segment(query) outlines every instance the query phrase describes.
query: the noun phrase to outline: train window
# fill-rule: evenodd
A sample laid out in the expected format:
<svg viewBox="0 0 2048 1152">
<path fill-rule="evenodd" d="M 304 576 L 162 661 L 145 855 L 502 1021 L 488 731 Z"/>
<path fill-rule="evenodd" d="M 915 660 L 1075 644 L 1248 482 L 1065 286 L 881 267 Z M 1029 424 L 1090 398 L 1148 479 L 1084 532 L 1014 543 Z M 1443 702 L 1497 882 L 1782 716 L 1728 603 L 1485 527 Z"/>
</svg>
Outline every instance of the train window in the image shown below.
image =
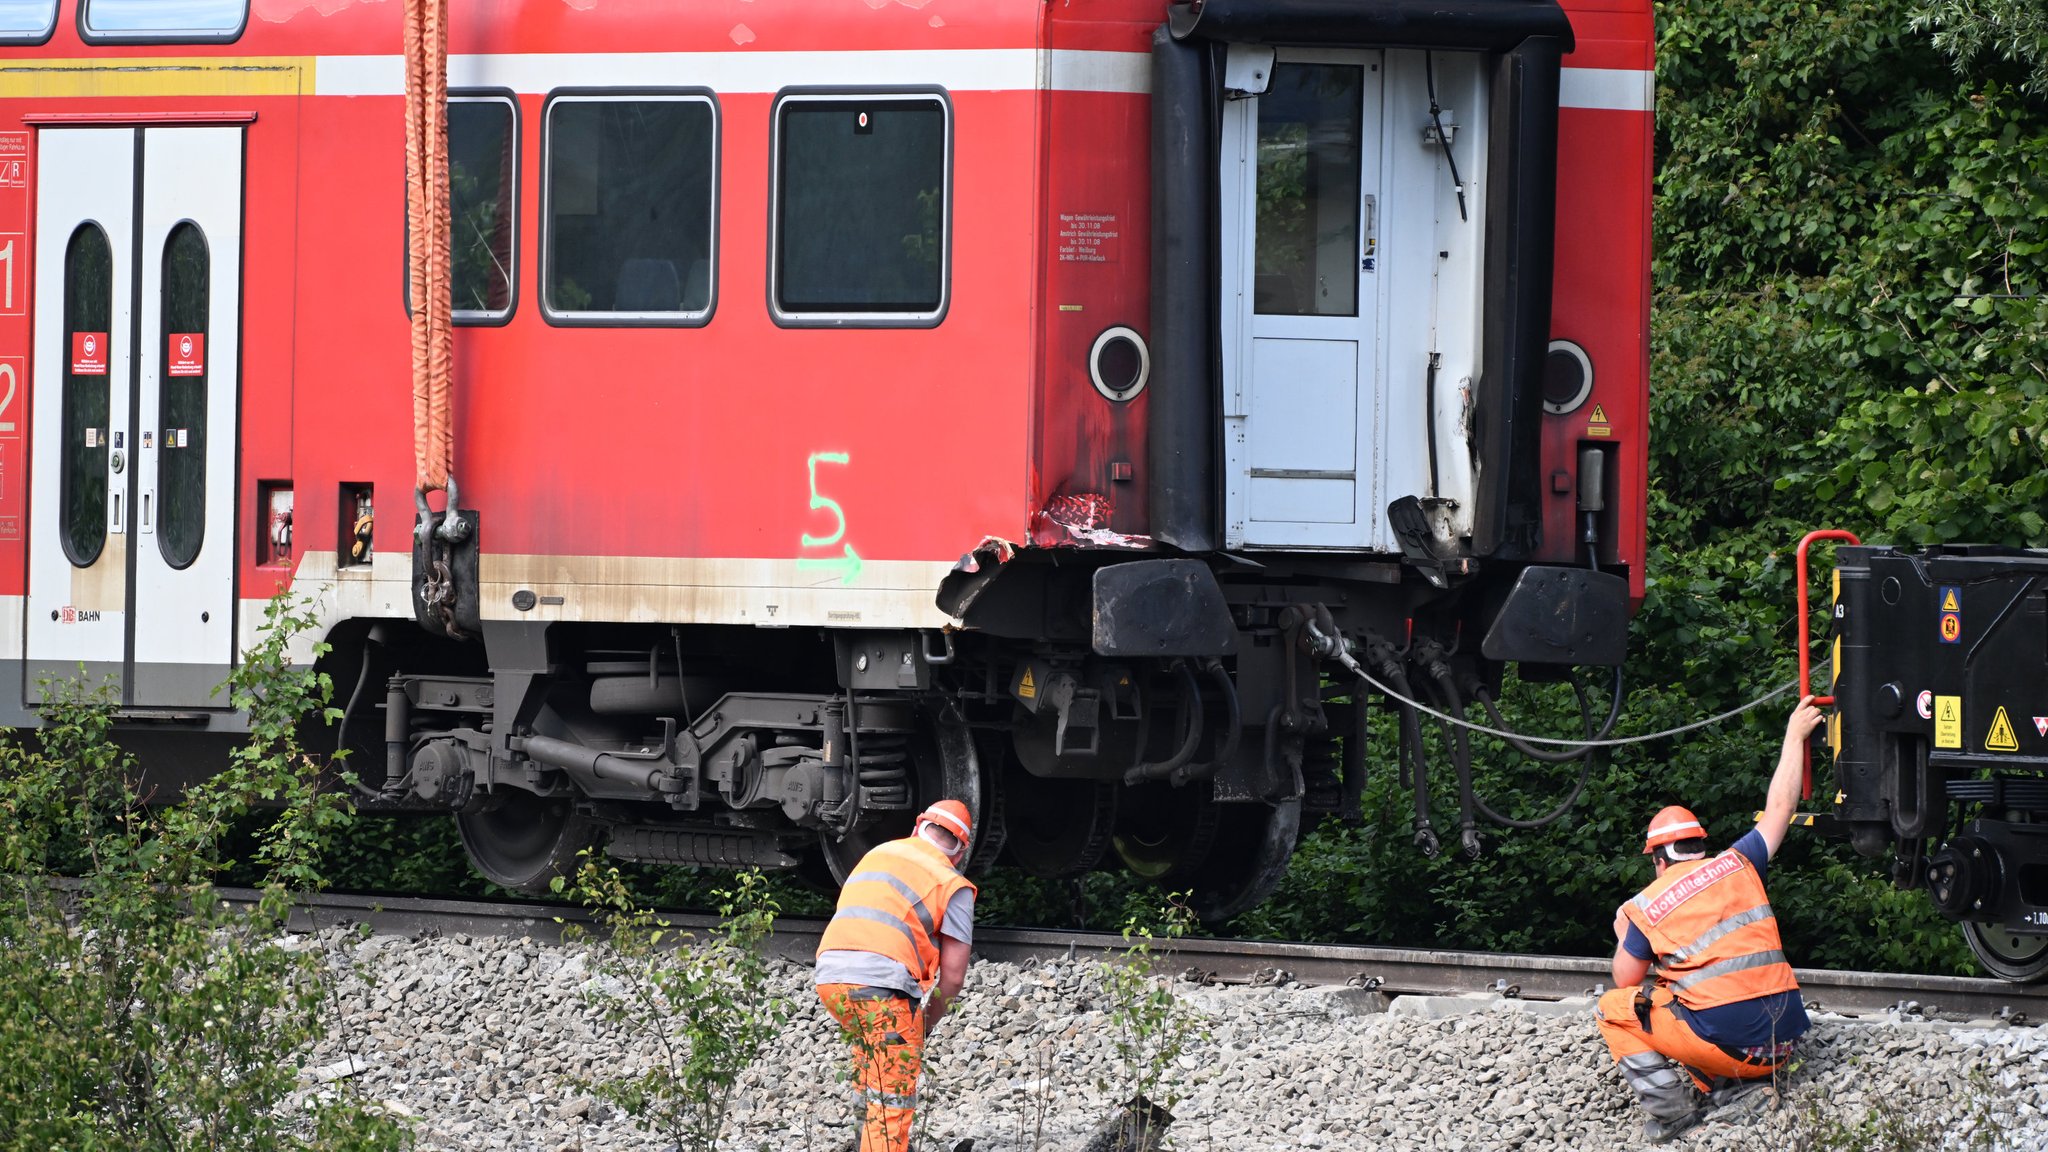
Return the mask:
<svg viewBox="0 0 2048 1152">
<path fill-rule="evenodd" d="M 456 324 L 497 325 L 508 321 L 513 309 L 516 278 L 517 189 L 518 181 L 517 119 L 513 98 L 508 95 L 451 94 L 448 104 L 448 126 L 451 228 L 452 318 Z M 401 262 L 401 282 L 408 314 L 411 309 L 410 281 Z"/>
<path fill-rule="evenodd" d="M 167 238 L 163 258 L 161 300 L 165 346 L 159 391 L 157 438 L 158 546 L 167 564 L 174 569 L 187 568 L 197 557 L 204 538 L 207 424 L 207 349 L 210 291 L 210 256 L 204 233 L 190 221 L 178 224 Z"/>
<path fill-rule="evenodd" d="M 250 0 L 82 0 L 79 19 L 80 35 L 89 43 L 123 41 L 223 43 L 238 39 L 247 21 Z"/>
<path fill-rule="evenodd" d="M 491 322 L 504 320 L 511 312 L 515 269 L 517 154 L 513 100 L 508 97 L 451 97 L 448 109 L 451 202 L 453 306 L 456 320 Z"/>
<path fill-rule="evenodd" d="M 1258 314 L 1348 316 L 1357 314 L 1361 161 L 1363 125 L 1363 69 L 1348 65 L 1283 62 L 1274 68 L 1269 87 L 1258 106 L 1257 230 L 1254 305 Z"/>
<path fill-rule="evenodd" d="M 23 44 L 39 44 L 47 41 L 54 31 L 57 9 L 57 0 L 0 0 L 0 43 Z"/>
<path fill-rule="evenodd" d="M 696 324 L 709 319 L 715 251 L 716 115 L 711 96 L 562 92 L 549 101 L 544 122 L 545 167 L 542 291 L 545 316 L 557 324 Z"/>
<path fill-rule="evenodd" d="M 110 355 L 113 262 L 108 237 L 98 224 L 88 221 L 77 228 L 68 243 L 65 257 L 64 332 L 68 338 L 60 353 L 68 355 L 61 398 L 61 430 L 59 530 L 65 553 L 76 567 L 89 567 L 100 557 L 107 533 Z"/>
<path fill-rule="evenodd" d="M 793 325 L 931 325 L 942 319 L 946 303 L 949 220 L 950 106 L 936 93 L 785 95 L 778 101 L 775 118 L 775 176 L 771 296 L 778 323 Z"/>
</svg>

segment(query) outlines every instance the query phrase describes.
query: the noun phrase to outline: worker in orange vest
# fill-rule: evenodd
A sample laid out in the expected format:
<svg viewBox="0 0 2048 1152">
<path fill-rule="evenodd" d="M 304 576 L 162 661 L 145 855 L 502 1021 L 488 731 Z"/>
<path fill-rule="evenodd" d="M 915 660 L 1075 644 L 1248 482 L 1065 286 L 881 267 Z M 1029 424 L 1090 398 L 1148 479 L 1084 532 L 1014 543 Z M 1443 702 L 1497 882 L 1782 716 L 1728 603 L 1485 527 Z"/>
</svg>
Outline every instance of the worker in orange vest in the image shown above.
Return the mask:
<svg viewBox="0 0 2048 1152">
<path fill-rule="evenodd" d="M 908 1152 L 925 1042 L 961 990 L 969 963 L 975 886 L 960 873 L 972 836 L 972 817 L 963 802 L 941 799 L 917 817 L 911 836 L 883 843 L 863 856 L 842 887 L 837 909 L 821 939 L 813 979 L 822 1002 L 853 1044 L 856 1093 L 865 1106 L 858 1147 L 866 1152 Z"/>
<path fill-rule="evenodd" d="M 1801 790 L 1805 744 L 1823 717 L 1809 695 L 1791 714 L 1761 820 L 1727 850 L 1709 858 L 1704 825 L 1686 808 L 1674 805 L 1660 810 L 1650 823 L 1643 853 L 1653 856 L 1656 880 L 1618 908 L 1613 926 L 1619 941 L 1612 963 L 1613 988 L 1599 999 L 1599 1028 L 1625 1079 L 1649 1114 L 1644 1134 L 1650 1143 L 1662 1144 L 1701 1121 L 1709 1111 L 1747 1096 L 1783 1065 L 1810 1024 L 1764 888 L 1767 866 L 1784 839 Z"/>
</svg>

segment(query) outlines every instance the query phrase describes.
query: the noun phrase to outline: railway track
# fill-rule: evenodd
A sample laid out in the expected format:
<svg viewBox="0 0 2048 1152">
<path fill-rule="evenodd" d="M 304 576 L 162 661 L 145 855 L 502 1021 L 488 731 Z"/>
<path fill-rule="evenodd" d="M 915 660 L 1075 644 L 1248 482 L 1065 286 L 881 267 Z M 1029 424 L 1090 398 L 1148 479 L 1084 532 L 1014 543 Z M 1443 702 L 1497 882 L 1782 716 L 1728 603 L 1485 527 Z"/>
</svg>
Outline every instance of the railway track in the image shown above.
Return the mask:
<svg viewBox="0 0 2048 1152">
<path fill-rule="evenodd" d="M 1532 1000 L 1553 1000 L 1589 995 L 1608 981 L 1607 958 L 1495 954 L 1366 946 L 1189 938 L 1158 949 L 1168 965 L 1204 982 L 1227 984 L 1295 983 L 1362 987 L 1388 1000 L 1402 996 L 1492 993 Z M 1810 1006 L 1845 1015 L 1880 1015 L 1900 1008 L 1932 1018 L 1959 1020 L 2001 1018 L 2020 1024 L 2048 1021 L 2048 984 L 2021 987 L 1990 979 L 1801 969 L 1796 972 Z M 590 921 L 582 910 L 563 906 L 487 901 L 324 894 L 302 900 L 292 924 L 301 930 L 364 922 L 379 932 L 530 936 L 558 940 L 564 924 Z M 985 928 L 976 931 L 975 952 L 979 958 L 1016 962 L 1051 957 L 1102 958 L 1123 949 L 1123 941 L 1111 933 Z M 791 919 L 780 922 L 770 947 L 781 956 L 809 960 L 824 922 Z M 714 927 L 714 917 L 676 913 L 668 918 L 683 929 Z M 254 892 L 227 890 L 226 896 L 253 899 Z"/>
</svg>

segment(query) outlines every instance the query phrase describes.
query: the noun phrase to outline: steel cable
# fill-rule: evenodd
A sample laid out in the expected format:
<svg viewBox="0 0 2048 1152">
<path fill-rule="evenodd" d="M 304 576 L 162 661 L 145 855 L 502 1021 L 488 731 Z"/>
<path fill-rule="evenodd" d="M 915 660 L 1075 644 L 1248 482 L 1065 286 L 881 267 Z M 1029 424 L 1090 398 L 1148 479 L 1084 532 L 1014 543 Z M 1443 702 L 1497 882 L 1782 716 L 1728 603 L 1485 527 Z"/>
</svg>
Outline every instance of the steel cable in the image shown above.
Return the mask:
<svg viewBox="0 0 2048 1152">
<path fill-rule="evenodd" d="M 1592 748 L 1631 745 L 1667 738 L 1713 725 L 1750 711 L 1794 689 L 1799 681 L 1793 679 L 1773 690 L 1741 706 L 1693 723 L 1653 733 L 1617 738 L 1571 740 L 1527 735 L 1475 723 L 1439 710 L 1396 691 L 1369 673 L 1347 654 L 1339 655 L 1339 661 L 1368 685 L 1401 703 L 1454 725 L 1473 731 L 1509 740 L 1571 748 Z"/>
</svg>

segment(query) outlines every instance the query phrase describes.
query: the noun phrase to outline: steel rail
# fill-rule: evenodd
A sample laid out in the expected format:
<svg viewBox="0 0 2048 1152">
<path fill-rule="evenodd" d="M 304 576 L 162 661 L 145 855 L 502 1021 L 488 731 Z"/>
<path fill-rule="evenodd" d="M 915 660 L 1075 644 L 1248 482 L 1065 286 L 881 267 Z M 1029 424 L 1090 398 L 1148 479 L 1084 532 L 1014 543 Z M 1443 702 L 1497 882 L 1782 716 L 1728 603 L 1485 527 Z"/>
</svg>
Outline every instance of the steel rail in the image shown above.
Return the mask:
<svg viewBox="0 0 2048 1152">
<path fill-rule="evenodd" d="M 1495 954 L 1404 948 L 1195 938 L 1154 944 L 1161 968 L 1219 984 L 1349 985 L 1372 991 L 1386 999 L 1409 995 L 1449 996 L 1488 992 L 1535 1001 L 1588 996 L 1609 980 L 1606 958 Z M 1992 979 L 1800 969 L 1796 972 L 1809 1006 L 1844 1015 L 1880 1015 L 1901 1007 L 1930 1018 L 1961 1020 L 2002 1018 L 2018 1024 L 2048 1021 L 2048 984 L 2015 985 Z M 323 894 L 300 898 L 290 926 L 303 930 L 362 923 L 381 933 L 532 937 L 554 942 L 567 924 L 590 926 L 593 917 L 574 906 L 472 900 Z M 974 952 L 981 959 L 1017 962 L 1057 958 L 1103 959 L 1126 949 L 1115 934 L 1031 929 L 983 928 L 975 933 Z M 769 948 L 777 955 L 808 962 L 824 922 L 789 919 L 778 922 Z M 686 931 L 715 928 L 715 916 L 667 913 L 665 920 Z M 254 900 L 252 890 L 223 889 L 227 899 Z"/>
</svg>

